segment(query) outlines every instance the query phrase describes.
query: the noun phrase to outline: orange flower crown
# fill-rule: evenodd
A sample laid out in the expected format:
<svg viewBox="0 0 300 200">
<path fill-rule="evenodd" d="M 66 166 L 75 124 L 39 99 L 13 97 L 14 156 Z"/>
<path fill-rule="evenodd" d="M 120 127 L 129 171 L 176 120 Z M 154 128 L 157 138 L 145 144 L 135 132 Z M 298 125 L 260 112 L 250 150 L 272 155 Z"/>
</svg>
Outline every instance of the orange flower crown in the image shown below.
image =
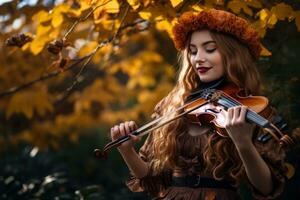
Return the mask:
<svg viewBox="0 0 300 200">
<path fill-rule="evenodd" d="M 176 48 L 179 50 L 184 50 L 186 46 L 187 39 L 189 34 L 194 31 L 205 28 L 212 30 L 229 34 L 235 37 L 249 48 L 250 52 L 256 60 L 258 59 L 261 51 L 260 40 L 258 33 L 255 29 L 251 28 L 245 19 L 238 17 L 232 13 L 221 10 L 212 9 L 208 9 L 196 14 L 192 12 L 185 12 L 179 17 L 178 22 L 173 28 L 173 32 L 174 36 L 173 40 Z"/>
</svg>

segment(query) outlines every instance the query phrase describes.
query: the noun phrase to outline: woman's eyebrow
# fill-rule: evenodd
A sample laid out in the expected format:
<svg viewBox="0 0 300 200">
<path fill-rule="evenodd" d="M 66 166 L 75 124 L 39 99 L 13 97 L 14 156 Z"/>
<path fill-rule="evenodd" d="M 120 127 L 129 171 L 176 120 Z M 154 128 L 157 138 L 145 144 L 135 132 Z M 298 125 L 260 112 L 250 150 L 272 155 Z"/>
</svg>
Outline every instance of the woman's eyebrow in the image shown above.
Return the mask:
<svg viewBox="0 0 300 200">
<path fill-rule="evenodd" d="M 202 46 L 204 46 L 210 43 L 217 43 L 215 41 L 211 40 L 209 41 L 207 41 L 203 43 L 202 42 Z M 190 46 L 196 47 L 196 45 L 191 43 L 190 42 Z"/>
</svg>

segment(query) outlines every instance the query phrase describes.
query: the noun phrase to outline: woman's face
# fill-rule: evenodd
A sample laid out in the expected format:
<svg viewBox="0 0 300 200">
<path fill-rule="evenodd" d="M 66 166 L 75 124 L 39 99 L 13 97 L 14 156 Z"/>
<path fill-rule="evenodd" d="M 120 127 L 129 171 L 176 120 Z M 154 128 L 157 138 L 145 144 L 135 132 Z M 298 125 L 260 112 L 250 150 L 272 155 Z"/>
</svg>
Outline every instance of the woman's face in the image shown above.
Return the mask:
<svg viewBox="0 0 300 200">
<path fill-rule="evenodd" d="M 198 75 L 202 82 L 210 82 L 222 77 L 224 74 L 224 67 L 222 61 L 221 55 L 219 51 L 216 43 L 211 37 L 208 30 L 202 30 L 193 32 L 191 36 L 191 40 L 189 46 L 190 61 L 194 70 Z"/>
</svg>

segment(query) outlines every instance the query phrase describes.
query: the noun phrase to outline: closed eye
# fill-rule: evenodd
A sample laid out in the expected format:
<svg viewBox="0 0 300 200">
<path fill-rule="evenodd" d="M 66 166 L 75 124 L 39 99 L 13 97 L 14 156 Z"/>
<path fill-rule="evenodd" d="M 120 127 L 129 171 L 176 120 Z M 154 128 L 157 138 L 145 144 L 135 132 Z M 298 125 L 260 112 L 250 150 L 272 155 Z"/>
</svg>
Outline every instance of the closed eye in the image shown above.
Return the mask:
<svg viewBox="0 0 300 200">
<path fill-rule="evenodd" d="M 213 49 L 206 49 L 206 52 L 211 53 L 215 51 L 217 49 L 215 48 Z"/>
</svg>

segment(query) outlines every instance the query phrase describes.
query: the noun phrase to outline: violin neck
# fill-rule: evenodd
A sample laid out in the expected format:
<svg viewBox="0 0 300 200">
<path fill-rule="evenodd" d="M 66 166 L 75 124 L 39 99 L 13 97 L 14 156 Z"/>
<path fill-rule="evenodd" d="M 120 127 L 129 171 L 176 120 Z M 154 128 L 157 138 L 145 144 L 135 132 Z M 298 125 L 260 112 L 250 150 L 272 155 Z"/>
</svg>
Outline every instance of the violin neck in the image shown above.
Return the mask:
<svg viewBox="0 0 300 200">
<path fill-rule="evenodd" d="M 248 122 L 253 123 L 263 128 L 265 128 L 269 127 L 269 121 L 255 112 L 249 109 L 248 110 L 247 108 L 246 119 Z"/>
</svg>

